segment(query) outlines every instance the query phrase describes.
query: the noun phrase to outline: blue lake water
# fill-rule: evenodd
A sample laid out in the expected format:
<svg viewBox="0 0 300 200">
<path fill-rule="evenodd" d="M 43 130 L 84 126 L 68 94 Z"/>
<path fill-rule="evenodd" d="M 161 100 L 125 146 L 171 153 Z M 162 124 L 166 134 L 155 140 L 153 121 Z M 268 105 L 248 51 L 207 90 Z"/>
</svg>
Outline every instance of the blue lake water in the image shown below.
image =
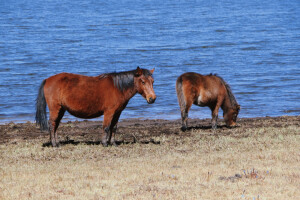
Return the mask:
<svg viewBox="0 0 300 200">
<path fill-rule="evenodd" d="M 43 79 L 61 72 L 68 72 L 94 76 L 102 73 L 131 70 L 138 66 L 150 69 L 155 68 L 155 82 L 154 86 L 157 96 L 156 103 L 149 105 L 139 94 L 134 97 L 123 112 L 120 118 L 180 119 L 180 113 L 175 90 L 176 78 L 182 73 L 192 71 L 204 74 L 216 73 L 224 78 L 230 85 L 241 108 L 240 117 L 256 117 L 290 115 L 300 115 L 300 0 L 278 1 L 241 0 L 199 1 L 108 1 L 103 2 L 88 0 L 84 1 L 56 0 L 48 1 L 0 0 L 0 123 L 34 121 L 35 111 L 35 104 L 38 88 Z M 189 116 L 193 118 L 210 118 L 210 109 L 193 106 Z M 65 120 L 76 120 L 67 114 Z"/>
</svg>

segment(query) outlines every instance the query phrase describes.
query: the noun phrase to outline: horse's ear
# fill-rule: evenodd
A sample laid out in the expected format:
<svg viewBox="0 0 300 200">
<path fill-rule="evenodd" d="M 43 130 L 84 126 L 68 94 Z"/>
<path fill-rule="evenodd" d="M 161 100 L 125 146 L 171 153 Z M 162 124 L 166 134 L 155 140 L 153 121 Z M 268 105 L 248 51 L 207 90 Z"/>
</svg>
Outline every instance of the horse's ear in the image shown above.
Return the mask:
<svg viewBox="0 0 300 200">
<path fill-rule="evenodd" d="M 150 69 L 150 72 L 152 75 L 155 69 L 154 67 L 151 71 Z"/>
<path fill-rule="evenodd" d="M 134 75 L 137 77 L 141 76 L 143 74 L 143 70 L 140 68 L 138 67 L 140 66 L 138 66 Z"/>
</svg>

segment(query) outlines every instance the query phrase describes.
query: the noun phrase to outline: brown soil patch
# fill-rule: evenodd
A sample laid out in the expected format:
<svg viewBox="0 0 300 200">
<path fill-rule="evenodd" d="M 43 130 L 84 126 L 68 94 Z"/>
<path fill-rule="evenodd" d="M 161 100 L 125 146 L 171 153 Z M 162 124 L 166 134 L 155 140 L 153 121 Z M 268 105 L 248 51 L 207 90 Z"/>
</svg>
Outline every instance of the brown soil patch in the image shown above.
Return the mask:
<svg viewBox="0 0 300 200">
<path fill-rule="evenodd" d="M 189 119 L 189 130 L 185 132 L 180 131 L 181 124 L 181 120 L 148 120 L 130 119 L 119 122 L 116 138 L 119 144 L 142 143 L 150 143 L 159 144 L 159 141 L 155 141 L 153 138 L 160 136 L 176 135 L 182 137 L 186 137 L 190 136 L 193 130 L 206 130 L 205 134 L 213 135 L 215 136 L 230 135 L 233 137 L 246 137 L 248 136 L 243 134 L 246 130 L 254 128 L 272 127 L 277 128 L 282 128 L 294 125 L 299 127 L 300 123 L 300 116 L 283 116 L 279 117 L 244 118 L 238 120 L 238 126 L 234 128 L 227 128 L 222 120 L 219 121 L 219 125 L 217 131 L 213 131 L 211 128 L 210 119 Z M 100 136 L 102 132 L 102 121 L 78 121 L 63 123 L 61 123 L 58 132 L 61 144 L 68 144 L 72 143 L 76 145 L 80 143 L 93 144 L 100 144 Z M 4 125 L 0 125 L 0 144 L 9 143 L 16 143 L 21 140 L 43 139 L 46 142 L 42 145 L 48 145 L 49 133 L 40 131 L 38 127 L 33 123 L 28 122 L 26 123 L 9 123 Z"/>
</svg>

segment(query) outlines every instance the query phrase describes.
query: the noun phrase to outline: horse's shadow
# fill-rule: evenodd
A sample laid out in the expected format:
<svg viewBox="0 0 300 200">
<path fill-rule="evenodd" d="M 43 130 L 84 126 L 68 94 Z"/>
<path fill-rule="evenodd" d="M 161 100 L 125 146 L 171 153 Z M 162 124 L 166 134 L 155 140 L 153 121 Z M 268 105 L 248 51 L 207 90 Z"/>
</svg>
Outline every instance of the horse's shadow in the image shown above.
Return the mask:
<svg viewBox="0 0 300 200">
<path fill-rule="evenodd" d="M 128 141 L 122 140 L 116 141 L 116 146 L 125 145 L 129 145 L 137 143 L 140 144 L 152 144 L 159 145 L 162 143 L 159 141 L 155 141 L 155 140 L 151 138 L 147 140 L 137 140 L 134 136 L 133 141 Z M 214 130 L 212 131 L 227 129 L 231 129 L 236 128 L 239 126 L 232 127 L 228 127 L 225 125 L 219 125 L 218 124 L 217 129 L 212 129 L 212 126 L 210 125 L 199 125 L 195 126 L 188 126 L 186 130 L 182 130 L 183 132 L 187 131 L 196 130 Z M 77 141 L 70 139 L 67 139 L 60 141 L 59 146 L 63 146 L 71 144 L 72 145 L 76 146 L 80 144 L 91 145 L 101 145 L 103 144 L 99 141 Z M 43 143 L 42 147 L 52 147 L 51 142 L 50 142 Z"/>
<path fill-rule="evenodd" d="M 76 146 L 80 144 L 91 145 L 99 145 L 103 144 L 99 141 L 79 141 L 71 140 L 67 139 L 69 140 L 64 140 L 59 142 L 59 146 L 64 146 L 70 144 Z M 124 140 L 116 141 L 116 146 L 123 145 L 136 144 L 134 143 L 145 144 L 152 144 L 159 145 L 160 143 L 160 141 L 156 141 L 152 139 L 146 140 L 136 141 L 135 139 L 132 141 L 126 141 Z M 50 142 L 43 143 L 42 147 L 52 147 L 51 142 Z"/>
<path fill-rule="evenodd" d="M 195 130 L 211 130 L 209 129 L 214 130 L 211 125 L 203 126 L 204 125 L 199 125 L 197 126 L 190 126 L 186 128 L 186 131 Z M 221 129 L 227 128 L 231 129 L 233 127 L 228 127 L 225 125 L 218 125 L 216 130 Z"/>
</svg>

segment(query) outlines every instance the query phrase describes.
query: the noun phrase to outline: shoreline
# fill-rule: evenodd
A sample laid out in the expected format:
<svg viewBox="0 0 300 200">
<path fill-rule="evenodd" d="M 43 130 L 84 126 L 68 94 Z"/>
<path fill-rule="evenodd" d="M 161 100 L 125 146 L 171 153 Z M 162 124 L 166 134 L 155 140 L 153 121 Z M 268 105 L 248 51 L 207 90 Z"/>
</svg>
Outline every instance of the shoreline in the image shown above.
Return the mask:
<svg viewBox="0 0 300 200">
<path fill-rule="evenodd" d="M 119 121 L 116 139 L 121 143 L 127 143 L 138 138 L 149 141 L 154 137 L 165 135 L 189 135 L 194 130 L 201 130 L 209 132 L 214 132 L 211 128 L 211 118 L 201 119 L 193 118 L 188 120 L 188 131 L 184 132 L 180 131 L 181 125 L 181 119 L 174 120 L 160 119 L 151 119 L 131 118 Z M 231 128 L 226 127 L 223 119 L 218 119 L 218 128 L 215 132 L 222 134 L 229 134 L 233 132 L 241 133 L 246 130 L 265 127 L 278 127 L 295 126 L 299 128 L 300 116 L 281 116 L 277 117 L 266 117 L 244 118 L 238 118 L 237 123 L 237 127 Z M 60 123 L 57 131 L 61 141 L 65 142 L 71 138 L 72 140 L 85 142 L 88 141 L 100 141 L 100 137 L 102 132 L 102 120 L 99 121 L 95 120 L 84 120 L 80 121 L 76 120 L 77 121 L 69 121 Z M 39 127 L 33 122 L 16 123 L 12 122 L 0 125 L 0 144 L 4 144 L 13 141 L 21 141 L 42 138 L 47 143 L 49 135 L 47 131 L 40 131 Z"/>
<path fill-rule="evenodd" d="M 149 118 L 139 117 L 123 118 L 119 119 L 119 122 L 126 121 L 134 121 L 141 120 L 139 121 L 148 120 L 161 120 L 174 121 L 181 120 L 180 116 L 176 118 L 172 117 L 172 119 L 158 118 Z M 93 122 L 97 121 L 102 122 L 103 120 L 103 116 L 102 116 L 95 118 L 91 119 L 75 118 L 77 117 L 71 118 L 63 118 L 61 122 L 62 123 L 82 122 L 90 121 Z M 14 124 L 22 124 L 31 123 L 35 124 L 35 120 L 28 120 L 24 119 L 22 120 L 13 120 L 1 121 L 0 119 L 0 126 L 9 124 L 13 123 Z M 288 115 L 268 116 L 268 115 L 266 116 L 246 117 L 238 117 L 238 121 L 241 119 L 251 119 L 270 118 L 291 117 L 295 117 L 300 116 L 300 115 Z M 202 118 L 190 118 L 188 119 L 195 120 L 211 120 L 211 117 L 205 118 L 206 117 Z M 218 121 L 223 121 L 223 117 L 221 116 L 219 116 Z"/>
</svg>

